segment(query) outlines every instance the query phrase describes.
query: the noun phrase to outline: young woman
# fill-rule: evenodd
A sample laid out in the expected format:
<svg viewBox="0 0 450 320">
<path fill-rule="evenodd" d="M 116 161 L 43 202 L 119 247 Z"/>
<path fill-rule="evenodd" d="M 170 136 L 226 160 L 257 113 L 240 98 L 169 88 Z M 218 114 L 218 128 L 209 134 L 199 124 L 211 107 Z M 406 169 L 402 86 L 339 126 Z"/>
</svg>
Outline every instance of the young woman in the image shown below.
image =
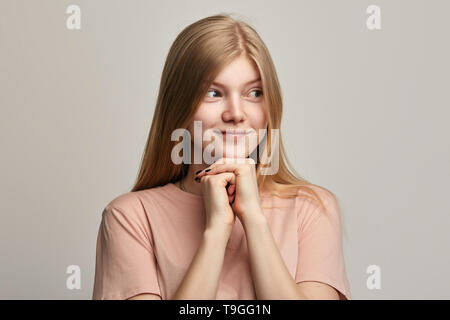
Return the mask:
<svg viewBox="0 0 450 320">
<path fill-rule="evenodd" d="M 310 183 L 288 168 L 279 130 L 282 116 L 282 97 L 277 75 L 268 50 L 255 30 L 244 22 L 225 14 L 208 17 L 191 24 L 180 33 L 171 47 L 164 67 L 155 111 L 137 182 L 131 191 L 115 198 L 104 209 L 98 235 L 93 299 L 351 299 L 343 255 L 340 208 L 336 197 L 327 189 Z M 183 162 L 177 160 L 179 141 L 173 138 L 178 129 L 185 129 L 182 152 Z M 208 160 L 208 149 L 213 143 L 213 161 Z M 251 143 L 250 134 L 257 139 L 256 145 Z M 205 132 L 212 133 L 207 140 Z"/>
</svg>

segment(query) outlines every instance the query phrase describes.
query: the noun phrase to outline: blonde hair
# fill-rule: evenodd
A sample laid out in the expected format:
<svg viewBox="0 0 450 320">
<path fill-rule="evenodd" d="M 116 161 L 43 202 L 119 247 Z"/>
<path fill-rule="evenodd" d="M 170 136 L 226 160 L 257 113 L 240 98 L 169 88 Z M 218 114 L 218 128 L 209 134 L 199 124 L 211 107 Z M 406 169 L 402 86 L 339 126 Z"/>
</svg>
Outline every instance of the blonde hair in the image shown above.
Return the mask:
<svg viewBox="0 0 450 320">
<path fill-rule="evenodd" d="M 171 150 L 178 141 L 171 141 L 171 134 L 175 129 L 188 127 L 198 107 L 216 76 L 224 66 L 242 54 L 254 61 L 260 73 L 263 87 L 268 124 L 266 137 L 267 141 L 262 160 L 267 163 L 273 155 L 271 151 L 272 141 L 271 129 L 280 129 L 282 114 L 282 96 L 280 86 L 274 65 L 268 50 L 256 31 L 244 21 L 232 18 L 230 14 L 219 14 L 201 19 L 186 27 L 176 38 L 169 51 L 163 70 L 154 115 L 137 179 L 131 191 L 137 191 L 176 182 L 187 174 L 189 164 L 174 164 L 171 158 Z M 259 190 L 284 198 L 297 196 L 300 190 L 308 198 L 319 202 L 320 206 L 325 208 L 324 203 L 318 194 L 310 186 L 315 186 L 323 189 L 333 195 L 329 190 L 311 183 L 298 174 L 287 159 L 282 141 L 281 133 L 279 133 L 278 145 L 279 155 L 279 169 L 274 175 L 261 175 L 261 162 L 257 161 L 256 170 Z"/>
</svg>

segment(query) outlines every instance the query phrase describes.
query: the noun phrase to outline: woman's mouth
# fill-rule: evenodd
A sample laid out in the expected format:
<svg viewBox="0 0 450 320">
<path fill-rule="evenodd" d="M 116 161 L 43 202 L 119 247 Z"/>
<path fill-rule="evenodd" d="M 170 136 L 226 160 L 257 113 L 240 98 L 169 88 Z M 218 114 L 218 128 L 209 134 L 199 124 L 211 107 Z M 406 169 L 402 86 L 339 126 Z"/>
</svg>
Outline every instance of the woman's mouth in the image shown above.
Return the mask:
<svg viewBox="0 0 450 320">
<path fill-rule="evenodd" d="M 224 136 L 239 137 L 245 136 L 249 134 L 252 131 L 248 129 L 227 129 L 225 130 L 215 130 L 215 132 Z"/>
</svg>

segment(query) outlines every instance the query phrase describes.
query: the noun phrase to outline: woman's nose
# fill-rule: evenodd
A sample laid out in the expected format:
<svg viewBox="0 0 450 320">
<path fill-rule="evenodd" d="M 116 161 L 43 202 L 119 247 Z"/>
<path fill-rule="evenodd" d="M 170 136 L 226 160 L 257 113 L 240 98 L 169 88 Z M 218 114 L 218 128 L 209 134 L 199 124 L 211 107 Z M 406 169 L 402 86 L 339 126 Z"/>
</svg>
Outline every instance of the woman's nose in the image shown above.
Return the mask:
<svg viewBox="0 0 450 320">
<path fill-rule="evenodd" d="M 245 119 L 245 114 L 243 108 L 243 104 L 239 97 L 233 97 L 227 101 L 225 110 L 224 111 L 222 117 L 225 122 L 233 121 L 233 122 L 237 123 Z"/>
</svg>

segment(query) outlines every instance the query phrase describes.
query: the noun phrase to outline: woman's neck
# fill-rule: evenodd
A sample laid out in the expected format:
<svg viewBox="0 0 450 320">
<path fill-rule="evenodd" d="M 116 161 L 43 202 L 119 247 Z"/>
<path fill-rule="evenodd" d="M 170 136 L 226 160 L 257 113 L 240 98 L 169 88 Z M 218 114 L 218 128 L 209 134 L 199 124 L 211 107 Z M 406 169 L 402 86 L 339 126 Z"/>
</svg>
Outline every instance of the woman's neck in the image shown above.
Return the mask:
<svg viewBox="0 0 450 320">
<path fill-rule="evenodd" d="M 178 187 L 186 192 L 187 192 L 198 195 L 202 195 L 202 193 L 201 184 L 195 181 L 194 179 L 197 171 L 202 170 L 208 167 L 210 165 L 204 164 L 190 164 L 189 167 L 187 175 L 178 182 Z"/>
</svg>

